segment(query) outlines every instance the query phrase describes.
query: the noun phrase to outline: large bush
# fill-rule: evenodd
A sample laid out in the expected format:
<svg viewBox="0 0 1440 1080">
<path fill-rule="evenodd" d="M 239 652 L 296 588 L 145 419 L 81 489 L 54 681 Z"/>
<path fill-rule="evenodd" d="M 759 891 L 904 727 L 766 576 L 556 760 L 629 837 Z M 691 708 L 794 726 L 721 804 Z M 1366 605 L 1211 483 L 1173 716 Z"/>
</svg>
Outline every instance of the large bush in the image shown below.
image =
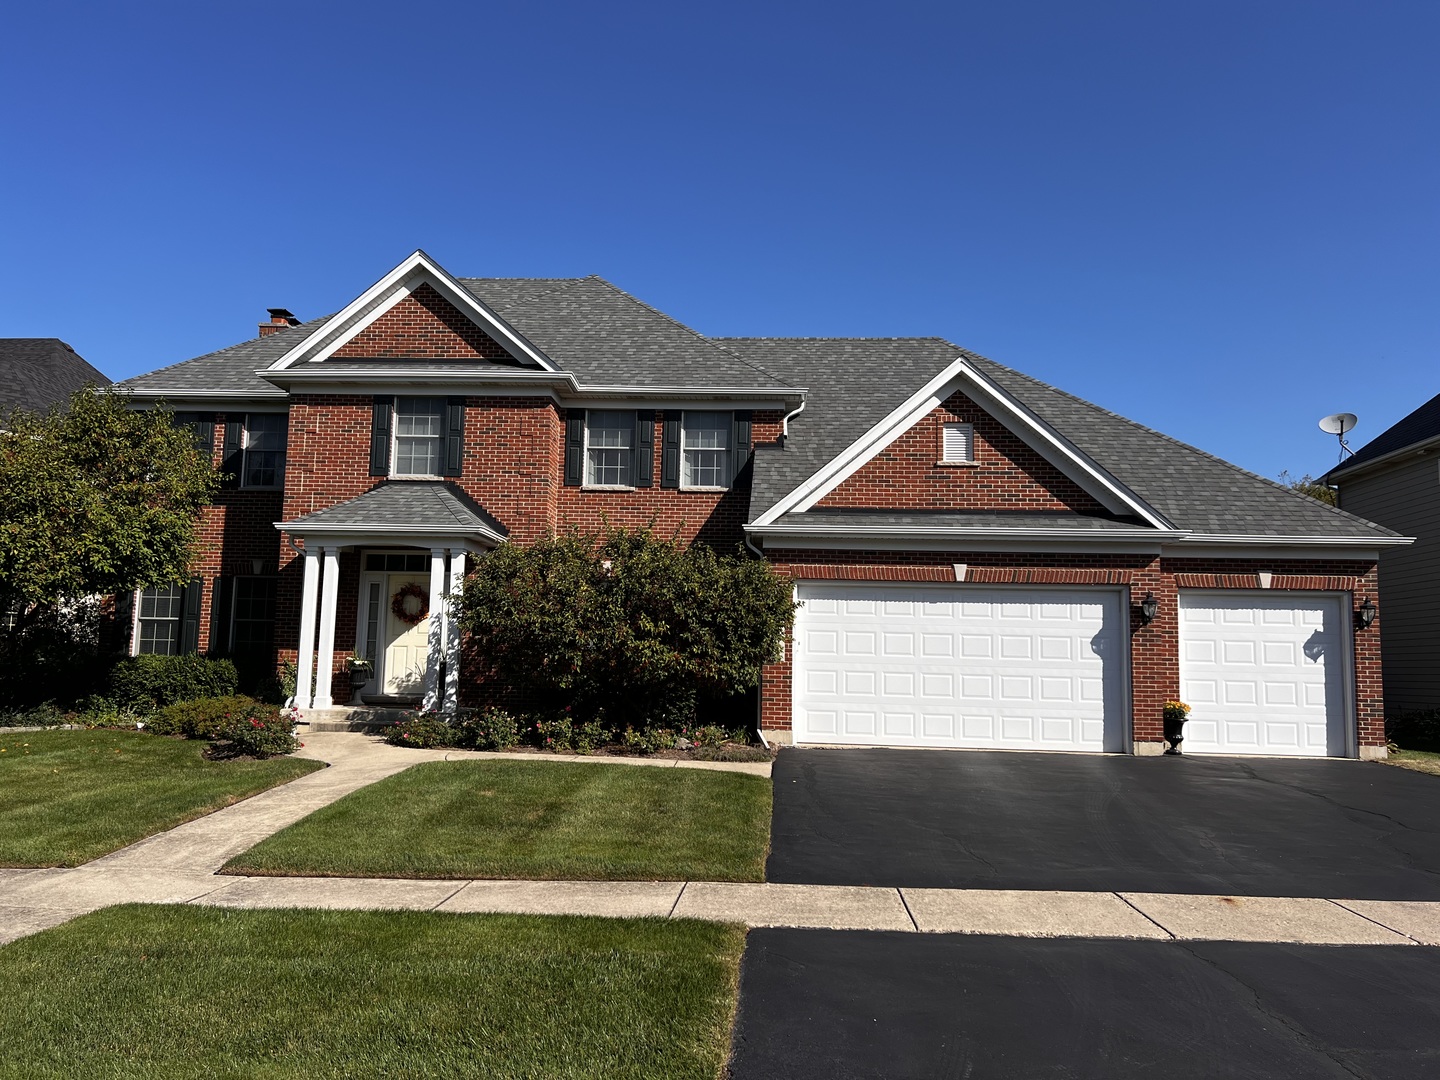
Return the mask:
<svg viewBox="0 0 1440 1080">
<path fill-rule="evenodd" d="M 459 619 L 499 681 L 544 711 L 561 713 L 568 705 L 576 718 L 600 718 L 615 733 L 628 725 L 678 727 L 693 725 L 697 696 L 718 697 L 744 692 L 758 685 L 762 665 L 775 655 L 794 616 L 790 582 L 762 561 L 742 556 L 721 556 L 701 544 L 687 547 L 644 531 L 615 530 L 599 535 L 572 533 L 527 546 L 503 545 L 481 560 L 464 588 Z"/>
<path fill-rule="evenodd" d="M 237 714 L 233 714 L 215 734 L 218 739 L 228 742 L 230 753 L 260 758 L 266 758 L 294 753 L 301 745 L 296 738 L 294 720 L 291 712 L 273 704 L 253 702 L 248 708 Z"/>
<path fill-rule="evenodd" d="M 1429 709 L 1392 714 L 1386 718 L 1385 725 L 1387 740 L 1404 749 L 1431 751 L 1440 751 L 1440 709 Z"/>
<path fill-rule="evenodd" d="M 118 705 L 140 708 L 158 708 L 180 701 L 234 695 L 239 678 L 232 662 L 190 654 L 177 656 L 143 655 L 124 658 L 115 664 L 110 673 L 106 696 Z"/>
<path fill-rule="evenodd" d="M 180 735 L 194 739 L 216 739 L 237 718 L 246 715 L 259 704 L 248 696 L 235 695 L 219 697 L 211 697 L 175 702 L 159 710 L 146 725 L 152 733 L 164 735 Z"/>
</svg>

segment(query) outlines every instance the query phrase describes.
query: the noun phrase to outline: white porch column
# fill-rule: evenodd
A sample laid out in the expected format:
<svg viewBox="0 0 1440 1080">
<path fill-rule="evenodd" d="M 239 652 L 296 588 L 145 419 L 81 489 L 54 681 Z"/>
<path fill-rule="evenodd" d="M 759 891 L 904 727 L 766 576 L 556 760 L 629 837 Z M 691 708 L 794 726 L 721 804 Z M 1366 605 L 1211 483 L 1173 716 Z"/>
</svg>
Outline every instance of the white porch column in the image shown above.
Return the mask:
<svg viewBox="0 0 1440 1080">
<path fill-rule="evenodd" d="M 439 672 L 444 645 L 445 550 L 441 548 L 431 549 L 429 594 L 430 620 L 428 631 L 428 645 L 427 662 L 422 685 L 422 708 L 428 711 L 438 709 L 440 704 Z"/>
<path fill-rule="evenodd" d="M 458 707 L 458 686 L 460 670 L 460 630 L 457 620 L 453 617 L 452 606 L 449 598 L 458 594 L 463 587 L 466 559 L 464 550 L 452 549 L 450 553 L 449 587 L 446 591 L 445 616 L 445 642 L 446 674 L 444 692 L 444 710 L 450 713 Z"/>
<path fill-rule="evenodd" d="M 338 547 L 328 546 L 323 549 L 323 577 L 320 601 L 319 638 L 315 690 L 313 708 L 324 709 L 332 707 L 332 675 L 339 572 Z"/>
<path fill-rule="evenodd" d="M 296 685 L 294 704 L 303 711 L 312 706 L 312 682 L 314 667 L 314 649 L 316 622 L 316 610 L 319 588 L 319 550 L 307 547 L 303 555 L 304 571 L 301 603 Z"/>
</svg>

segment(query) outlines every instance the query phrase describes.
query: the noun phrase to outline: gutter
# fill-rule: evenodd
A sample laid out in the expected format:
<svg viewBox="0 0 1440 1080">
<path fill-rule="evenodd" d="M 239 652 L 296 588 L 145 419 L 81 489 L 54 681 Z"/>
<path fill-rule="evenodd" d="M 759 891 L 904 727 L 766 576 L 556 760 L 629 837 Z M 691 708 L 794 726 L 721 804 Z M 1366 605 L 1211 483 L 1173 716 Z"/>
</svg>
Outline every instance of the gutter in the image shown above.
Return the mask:
<svg viewBox="0 0 1440 1080">
<path fill-rule="evenodd" d="M 1353 458 L 1346 462 L 1339 464 L 1320 477 L 1320 481 L 1336 487 L 1342 481 L 1351 479 L 1368 473 L 1375 469 L 1398 463 L 1408 458 L 1426 456 L 1440 449 L 1440 434 L 1405 446 L 1381 455 L 1355 463 Z"/>
</svg>

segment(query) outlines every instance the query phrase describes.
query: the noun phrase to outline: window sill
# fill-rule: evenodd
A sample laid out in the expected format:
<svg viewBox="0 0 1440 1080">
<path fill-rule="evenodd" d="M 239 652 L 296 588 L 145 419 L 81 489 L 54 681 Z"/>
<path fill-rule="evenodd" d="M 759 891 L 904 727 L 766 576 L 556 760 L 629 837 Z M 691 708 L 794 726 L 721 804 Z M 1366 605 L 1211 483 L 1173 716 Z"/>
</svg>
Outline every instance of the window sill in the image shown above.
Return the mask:
<svg viewBox="0 0 1440 1080">
<path fill-rule="evenodd" d="M 967 461 L 950 461 L 942 460 L 935 463 L 935 467 L 948 468 L 958 468 L 977 467 L 979 463 L 973 460 Z"/>
<path fill-rule="evenodd" d="M 623 485 L 600 485 L 586 484 L 581 487 L 581 491 L 608 492 L 631 492 L 639 490 L 633 486 Z"/>
<path fill-rule="evenodd" d="M 392 474 L 385 479 L 391 480 L 414 481 L 442 481 L 448 479 L 459 479 L 452 477 L 447 477 L 439 475 L 413 474 Z"/>
<path fill-rule="evenodd" d="M 704 493 L 723 493 L 732 489 L 728 486 L 686 486 L 682 485 L 677 489 L 683 492 Z"/>
</svg>

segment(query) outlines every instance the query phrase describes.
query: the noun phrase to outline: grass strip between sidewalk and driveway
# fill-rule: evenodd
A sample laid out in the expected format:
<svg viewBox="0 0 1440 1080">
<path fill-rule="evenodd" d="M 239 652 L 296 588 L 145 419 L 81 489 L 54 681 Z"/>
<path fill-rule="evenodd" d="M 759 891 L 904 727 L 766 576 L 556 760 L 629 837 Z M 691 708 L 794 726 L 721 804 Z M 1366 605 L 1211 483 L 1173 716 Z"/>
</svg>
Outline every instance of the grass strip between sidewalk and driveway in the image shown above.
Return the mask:
<svg viewBox="0 0 1440 1080">
<path fill-rule="evenodd" d="M 501 761 L 426 762 L 355 792 L 314 813 L 229 861 L 224 872 L 252 875 L 350 876 L 366 877 L 762 881 L 770 829 L 771 789 L 769 778 L 730 772 L 604 764 Z"/>
<path fill-rule="evenodd" d="M 205 743 L 113 730 L 0 732 L 0 867 L 76 866 L 322 767 L 320 762 L 291 758 L 215 761 L 205 759 Z"/>
<path fill-rule="evenodd" d="M 1384 760 L 1386 764 L 1440 776 L 1440 753 L 1426 751 L 1398 749 L 1390 752 Z"/>
<path fill-rule="evenodd" d="M 0 948 L 0 1080 L 140 1080 L 379 1077 L 434 1078 L 466 1077 L 715 1080 L 727 1056 L 744 932 L 737 926 L 686 921 L 388 912 L 230 910 L 175 906 L 112 907 Z"/>
</svg>

